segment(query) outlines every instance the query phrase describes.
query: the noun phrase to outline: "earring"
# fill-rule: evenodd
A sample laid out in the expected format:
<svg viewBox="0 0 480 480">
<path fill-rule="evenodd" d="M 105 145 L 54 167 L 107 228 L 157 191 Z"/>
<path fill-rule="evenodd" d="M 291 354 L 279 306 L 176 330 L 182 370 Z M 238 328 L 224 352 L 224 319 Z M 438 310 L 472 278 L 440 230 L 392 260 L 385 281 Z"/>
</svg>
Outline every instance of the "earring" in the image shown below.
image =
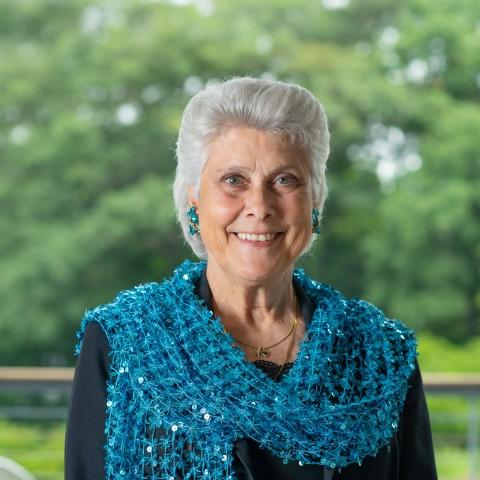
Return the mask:
<svg viewBox="0 0 480 480">
<path fill-rule="evenodd" d="M 194 235 L 198 232 L 200 231 L 199 224 L 199 220 L 198 213 L 194 204 L 190 203 L 187 206 L 187 214 L 186 214 L 189 220 L 189 231 L 190 235 Z"/>
<path fill-rule="evenodd" d="M 317 208 L 313 208 L 312 211 L 312 232 L 316 234 L 320 234 L 321 229 L 320 228 L 320 216 L 319 211 Z"/>
</svg>

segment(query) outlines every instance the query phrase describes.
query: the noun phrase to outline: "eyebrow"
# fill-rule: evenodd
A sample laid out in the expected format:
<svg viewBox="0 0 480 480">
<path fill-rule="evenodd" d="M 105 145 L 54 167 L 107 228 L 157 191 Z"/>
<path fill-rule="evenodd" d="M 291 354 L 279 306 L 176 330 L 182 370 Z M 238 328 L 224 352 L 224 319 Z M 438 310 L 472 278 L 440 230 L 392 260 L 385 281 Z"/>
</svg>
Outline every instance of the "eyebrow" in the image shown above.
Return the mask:
<svg viewBox="0 0 480 480">
<path fill-rule="evenodd" d="M 294 170 L 300 174 L 302 173 L 298 166 L 291 164 L 284 164 L 274 169 L 271 173 L 274 174 L 278 173 L 282 171 L 290 170 Z M 222 173 L 224 173 L 234 171 L 250 172 L 250 169 L 246 167 L 238 165 L 231 165 L 233 166 L 222 168 L 217 170 L 217 172 Z"/>
</svg>

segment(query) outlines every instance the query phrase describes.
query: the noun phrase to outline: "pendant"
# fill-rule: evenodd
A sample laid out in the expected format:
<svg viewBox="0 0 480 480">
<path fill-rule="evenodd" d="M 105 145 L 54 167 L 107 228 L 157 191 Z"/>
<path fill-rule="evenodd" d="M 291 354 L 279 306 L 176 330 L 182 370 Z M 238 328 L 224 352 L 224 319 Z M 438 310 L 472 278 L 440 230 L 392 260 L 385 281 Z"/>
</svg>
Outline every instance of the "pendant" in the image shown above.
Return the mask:
<svg viewBox="0 0 480 480">
<path fill-rule="evenodd" d="M 257 350 L 257 359 L 260 360 L 266 358 L 267 358 L 270 356 L 270 352 L 262 347 L 258 347 Z"/>
</svg>

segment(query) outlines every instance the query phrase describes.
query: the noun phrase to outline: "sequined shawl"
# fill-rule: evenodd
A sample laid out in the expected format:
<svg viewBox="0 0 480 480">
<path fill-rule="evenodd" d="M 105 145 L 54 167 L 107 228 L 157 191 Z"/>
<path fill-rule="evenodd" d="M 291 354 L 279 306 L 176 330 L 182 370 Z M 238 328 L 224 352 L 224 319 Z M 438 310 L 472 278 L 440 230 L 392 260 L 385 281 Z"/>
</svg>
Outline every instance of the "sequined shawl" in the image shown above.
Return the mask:
<svg viewBox="0 0 480 480">
<path fill-rule="evenodd" d="M 108 337 L 112 357 L 107 388 L 106 418 L 105 473 L 107 479 L 144 478 L 175 479 L 177 474 L 184 478 L 236 479 L 232 464 L 233 442 L 239 438 L 251 438 L 285 462 L 296 461 L 300 464 L 320 464 L 330 468 L 342 467 L 376 454 L 380 448 L 388 445 L 398 425 L 417 351 L 414 333 L 399 321 L 386 318 L 378 308 L 363 300 L 345 297 L 333 287 L 313 280 L 301 269 L 294 269 L 294 276 L 316 307 L 293 366 L 280 382 L 276 382 L 246 359 L 244 352 L 235 346 L 233 337 L 224 331 L 223 324 L 195 293 L 195 283 L 199 278 L 206 263 L 186 260 L 162 283 L 149 283 L 121 292 L 112 303 L 99 306 L 86 312 L 77 335 L 76 352 L 78 356 L 87 322 L 97 321 Z"/>
</svg>

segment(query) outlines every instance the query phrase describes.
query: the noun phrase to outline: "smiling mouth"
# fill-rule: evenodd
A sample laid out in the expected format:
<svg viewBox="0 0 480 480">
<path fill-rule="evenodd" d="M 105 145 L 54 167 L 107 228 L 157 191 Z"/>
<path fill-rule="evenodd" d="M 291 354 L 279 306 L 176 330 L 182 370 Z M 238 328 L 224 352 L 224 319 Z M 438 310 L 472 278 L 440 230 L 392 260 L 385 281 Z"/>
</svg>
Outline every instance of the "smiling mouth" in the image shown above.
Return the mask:
<svg viewBox="0 0 480 480">
<path fill-rule="evenodd" d="M 283 234 L 283 232 L 272 233 L 262 234 L 254 234 L 239 232 L 233 232 L 240 240 L 254 242 L 264 243 L 268 243 L 273 241 Z"/>
</svg>

